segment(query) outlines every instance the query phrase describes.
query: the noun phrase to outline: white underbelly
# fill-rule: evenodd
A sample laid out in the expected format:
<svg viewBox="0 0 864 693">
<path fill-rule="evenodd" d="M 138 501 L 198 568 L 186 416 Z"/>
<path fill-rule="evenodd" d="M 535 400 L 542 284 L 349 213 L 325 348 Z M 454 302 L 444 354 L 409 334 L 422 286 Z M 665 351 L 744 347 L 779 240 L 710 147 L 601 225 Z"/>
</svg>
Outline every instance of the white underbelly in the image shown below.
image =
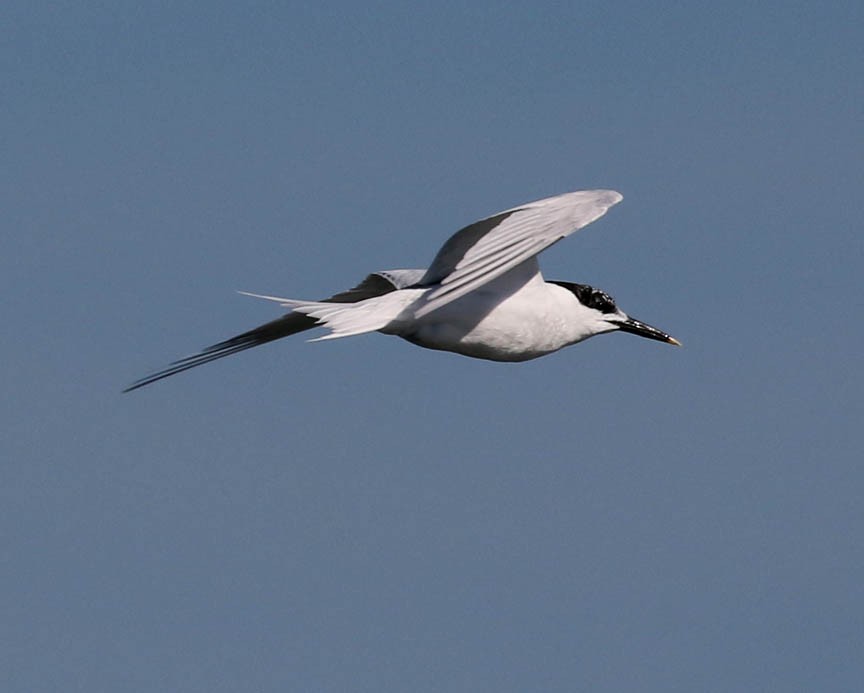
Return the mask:
<svg viewBox="0 0 864 693">
<path fill-rule="evenodd" d="M 560 312 L 554 304 L 538 311 L 538 302 L 522 292 L 501 301 L 500 294 L 488 294 L 478 291 L 404 325 L 392 325 L 387 331 L 425 348 L 449 351 L 472 357 L 498 361 L 515 362 L 533 359 L 556 351 L 574 342 Z"/>
</svg>

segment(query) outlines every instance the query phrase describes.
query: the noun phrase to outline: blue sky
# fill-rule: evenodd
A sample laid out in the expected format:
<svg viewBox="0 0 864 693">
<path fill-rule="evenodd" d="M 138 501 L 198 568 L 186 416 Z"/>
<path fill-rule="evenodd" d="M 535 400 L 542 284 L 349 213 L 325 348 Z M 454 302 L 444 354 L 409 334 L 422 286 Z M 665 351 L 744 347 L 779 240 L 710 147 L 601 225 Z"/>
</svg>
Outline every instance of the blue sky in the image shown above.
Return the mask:
<svg viewBox="0 0 864 693">
<path fill-rule="evenodd" d="M 864 676 L 864 512 L 862 508 L 862 286 L 864 9 L 854 2 L 726 3 L 319 3 L 127 2 L 5 3 L 0 86 L 3 305 L 0 568 L 0 682 L 5 691 L 814 691 L 853 691 Z M 315 345 L 288 339 L 122 396 L 121 388 L 150 369 L 278 315 L 273 306 L 236 295 L 237 289 L 314 299 L 347 287 L 373 269 L 425 266 L 445 239 L 464 224 L 515 204 L 571 190 L 597 187 L 620 189 L 626 199 L 601 220 L 543 256 L 546 277 L 594 284 L 613 294 L 626 311 L 679 337 L 683 350 L 619 334 L 602 336 L 533 363 L 495 364 L 424 350 L 379 334 Z"/>
</svg>

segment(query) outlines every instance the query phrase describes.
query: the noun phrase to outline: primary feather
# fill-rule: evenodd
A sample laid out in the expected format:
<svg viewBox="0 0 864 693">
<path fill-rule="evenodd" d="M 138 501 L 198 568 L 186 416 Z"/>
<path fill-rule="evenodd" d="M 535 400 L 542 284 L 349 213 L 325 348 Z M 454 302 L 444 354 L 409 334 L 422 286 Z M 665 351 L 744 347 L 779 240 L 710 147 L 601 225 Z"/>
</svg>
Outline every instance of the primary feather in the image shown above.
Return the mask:
<svg viewBox="0 0 864 693">
<path fill-rule="evenodd" d="M 573 192 L 525 204 L 497 214 L 463 228 L 449 239 L 438 253 L 421 281 L 422 286 L 437 285 L 417 313 L 420 317 L 474 290 L 535 257 L 545 249 L 604 215 L 608 209 L 623 199 L 620 193 L 610 190 L 589 190 Z"/>
</svg>

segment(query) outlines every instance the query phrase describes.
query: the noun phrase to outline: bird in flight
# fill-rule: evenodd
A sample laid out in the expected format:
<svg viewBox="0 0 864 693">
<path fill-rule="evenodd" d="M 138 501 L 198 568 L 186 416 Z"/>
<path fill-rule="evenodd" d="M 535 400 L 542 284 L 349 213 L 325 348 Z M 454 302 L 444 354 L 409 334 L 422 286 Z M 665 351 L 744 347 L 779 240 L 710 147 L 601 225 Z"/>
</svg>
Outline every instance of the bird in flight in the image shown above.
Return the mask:
<svg viewBox="0 0 864 693">
<path fill-rule="evenodd" d="M 470 224 L 447 239 L 427 269 L 383 270 L 368 275 L 358 286 L 317 302 L 247 294 L 277 302 L 291 311 L 279 318 L 190 355 L 132 383 L 124 392 L 132 391 L 177 373 L 320 325 L 330 332 L 314 341 L 346 337 L 375 331 L 400 337 L 416 345 L 494 361 L 519 362 L 541 357 L 601 333 L 620 331 L 679 346 L 675 338 L 624 313 L 607 293 L 584 284 L 544 280 L 536 258 L 542 251 L 604 215 L 623 196 L 612 190 L 582 190 L 527 203 Z"/>
</svg>

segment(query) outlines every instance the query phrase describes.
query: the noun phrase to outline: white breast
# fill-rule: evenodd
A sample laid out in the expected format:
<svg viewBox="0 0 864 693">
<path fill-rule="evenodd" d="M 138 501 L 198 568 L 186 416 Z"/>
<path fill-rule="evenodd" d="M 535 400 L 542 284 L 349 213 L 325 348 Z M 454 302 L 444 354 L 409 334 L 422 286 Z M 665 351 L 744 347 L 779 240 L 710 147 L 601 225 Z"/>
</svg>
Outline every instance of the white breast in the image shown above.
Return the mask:
<svg viewBox="0 0 864 693">
<path fill-rule="evenodd" d="M 419 318 L 395 322 L 387 327 L 386 333 L 394 334 L 423 347 L 454 352 L 477 358 L 512 362 L 530 360 L 558 350 L 594 334 L 578 328 L 585 310 L 570 292 L 556 285 L 546 283 L 538 273 L 536 280 L 532 280 L 510 295 L 503 295 L 494 282 Z"/>
</svg>

